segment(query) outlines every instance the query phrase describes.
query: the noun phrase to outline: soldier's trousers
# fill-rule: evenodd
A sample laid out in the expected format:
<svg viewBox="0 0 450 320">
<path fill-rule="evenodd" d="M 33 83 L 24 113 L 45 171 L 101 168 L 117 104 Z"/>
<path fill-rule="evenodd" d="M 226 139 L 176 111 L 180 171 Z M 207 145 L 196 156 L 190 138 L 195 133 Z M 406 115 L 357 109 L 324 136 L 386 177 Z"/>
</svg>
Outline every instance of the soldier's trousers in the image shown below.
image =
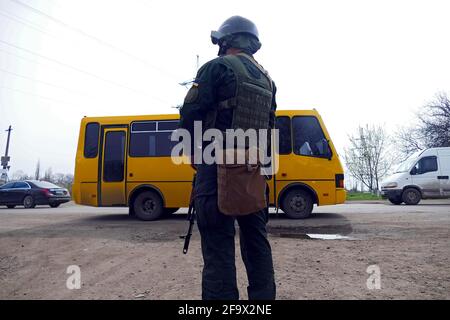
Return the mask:
<svg viewBox="0 0 450 320">
<path fill-rule="evenodd" d="M 224 299 L 235 300 L 239 299 L 236 277 L 235 256 L 235 220 L 239 223 L 241 255 L 247 271 L 248 285 L 247 289 L 249 300 L 266 300 L 275 299 L 276 293 L 273 264 L 270 244 L 267 238 L 266 227 L 269 213 L 265 210 L 252 214 L 235 218 L 223 215 L 217 207 L 217 195 L 198 197 L 195 202 L 197 222 L 201 237 L 201 242 L 204 265 L 202 277 L 202 299 L 207 300 L 215 300 Z"/>
</svg>

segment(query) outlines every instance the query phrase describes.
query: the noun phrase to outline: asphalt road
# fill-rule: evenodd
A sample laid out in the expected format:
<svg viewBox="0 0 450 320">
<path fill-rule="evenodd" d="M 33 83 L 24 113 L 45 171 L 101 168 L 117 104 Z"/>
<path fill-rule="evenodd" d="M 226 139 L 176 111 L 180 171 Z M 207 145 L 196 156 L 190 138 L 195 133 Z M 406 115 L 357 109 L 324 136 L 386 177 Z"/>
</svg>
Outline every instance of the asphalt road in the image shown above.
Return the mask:
<svg viewBox="0 0 450 320">
<path fill-rule="evenodd" d="M 178 237 L 186 232 L 186 209 L 160 221 L 145 222 L 129 218 L 127 208 L 90 208 L 69 203 L 55 209 L 47 207 L 6 209 L 0 206 L 0 299 L 180 299 L 201 298 L 200 286 L 202 262 L 198 232 L 195 230 L 188 255 L 182 255 L 182 240 Z M 424 201 L 416 206 L 395 206 L 383 201 L 350 203 L 336 206 L 316 207 L 313 216 L 306 220 L 293 220 L 273 214 L 268 226 L 269 237 L 273 250 L 278 295 L 280 299 L 450 299 L 450 201 L 446 200 Z M 81 289 L 68 289 L 68 266 L 79 266 L 81 273 Z M 246 298 L 246 274 L 237 250 L 238 282 L 242 298 Z M 367 285 L 368 278 L 375 275 L 381 281 Z M 380 270 L 381 274 L 370 274 L 374 269 Z"/>
</svg>

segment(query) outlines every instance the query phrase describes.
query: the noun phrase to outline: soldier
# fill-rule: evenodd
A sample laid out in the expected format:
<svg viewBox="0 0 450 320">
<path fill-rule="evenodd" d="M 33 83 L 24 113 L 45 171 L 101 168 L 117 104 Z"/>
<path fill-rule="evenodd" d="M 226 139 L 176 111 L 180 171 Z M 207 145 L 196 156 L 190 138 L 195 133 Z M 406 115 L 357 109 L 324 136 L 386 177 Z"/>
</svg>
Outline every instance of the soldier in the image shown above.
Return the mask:
<svg viewBox="0 0 450 320">
<path fill-rule="evenodd" d="M 233 16 L 225 21 L 218 30 L 211 32 L 212 43 L 219 46 L 218 58 L 208 62 L 201 67 L 180 111 L 180 127 L 193 132 L 194 121 L 202 121 L 203 129 L 215 128 L 224 131 L 231 128 L 256 129 L 267 129 L 273 127 L 276 104 L 275 99 L 276 87 L 266 72 L 252 57 L 261 47 L 258 31 L 254 23 L 247 19 L 239 16 Z M 220 212 L 218 204 L 218 185 L 217 164 L 196 164 L 197 173 L 194 191 L 198 228 L 200 232 L 204 266 L 202 276 L 202 299 L 240 299 L 236 281 L 235 252 L 235 220 L 239 223 L 241 255 L 246 268 L 248 280 L 248 298 L 254 300 L 263 300 L 275 299 L 276 293 L 271 247 L 267 238 L 266 225 L 268 221 L 268 213 L 266 201 L 263 208 L 249 214 L 234 217 Z M 249 199 L 243 202 L 253 201 Z"/>
</svg>

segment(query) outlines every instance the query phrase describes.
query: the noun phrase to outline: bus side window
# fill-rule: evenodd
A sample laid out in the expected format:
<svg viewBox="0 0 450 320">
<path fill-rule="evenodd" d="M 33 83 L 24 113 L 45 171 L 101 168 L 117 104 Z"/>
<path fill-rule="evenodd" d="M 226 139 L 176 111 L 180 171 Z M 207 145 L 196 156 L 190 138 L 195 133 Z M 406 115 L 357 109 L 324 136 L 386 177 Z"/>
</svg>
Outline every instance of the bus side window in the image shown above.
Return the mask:
<svg viewBox="0 0 450 320">
<path fill-rule="evenodd" d="M 86 126 L 85 132 L 84 151 L 84 157 L 87 158 L 96 158 L 98 154 L 99 138 L 99 123 L 88 123 Z"/>
<path fill-rule="evenodd" d="M 176 129 L 178 125 L 178 121 L 168 120 L 170 121 L 135 122 L 132 123 L 132 127 L 130 139 L 130 146 L 129 153 L 131 157 L 167 157 L 171 156 L 172 147 L 179 142 L 171 141 L 171 137 L 172 131 Z"/>
<path fill-rule="evenodd" d="M 291 124 L 290 117 L 286 116 L 280 116 L 276 118 L 276 122 L 275 126 L 279 131 L 279 151 L 278 149 L 279 154 L 289 154 L 292 152 L 291 131 Z"/>
<path fill-rule="evenodd" d="M 294 141 L 294 154 L 300 155 L 318 157 L 329 157 L 331 153 L 329 146 L 319 122 L 315 116 L 295 116 L 292 121 Z"/>
</svg>

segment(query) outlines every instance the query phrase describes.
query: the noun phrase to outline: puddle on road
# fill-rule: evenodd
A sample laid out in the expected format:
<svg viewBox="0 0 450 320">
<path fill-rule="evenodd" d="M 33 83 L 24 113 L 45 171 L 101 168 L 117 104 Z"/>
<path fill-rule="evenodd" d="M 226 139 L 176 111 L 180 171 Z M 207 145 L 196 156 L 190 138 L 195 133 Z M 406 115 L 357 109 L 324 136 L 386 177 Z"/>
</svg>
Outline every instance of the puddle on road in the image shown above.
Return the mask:
<svg viewBox="0 0 450 320">
<path fill-rule="evenodd" d="M 356 240 L 358 239 L 354 238 L 337 234 L 317 234 L 307 233 L 309 234 L 303 233 L 275 233 L 271 235 L 278 237 L 283 238 L 308 239 L 306 240 Z"/>
<path fill-rule="evenodd" d="M 315 239 L 330 240 L 350 240 L 355 239 L 350 237 L 337 234 L 307 234 L 311 239 Z"/>
</svg>

